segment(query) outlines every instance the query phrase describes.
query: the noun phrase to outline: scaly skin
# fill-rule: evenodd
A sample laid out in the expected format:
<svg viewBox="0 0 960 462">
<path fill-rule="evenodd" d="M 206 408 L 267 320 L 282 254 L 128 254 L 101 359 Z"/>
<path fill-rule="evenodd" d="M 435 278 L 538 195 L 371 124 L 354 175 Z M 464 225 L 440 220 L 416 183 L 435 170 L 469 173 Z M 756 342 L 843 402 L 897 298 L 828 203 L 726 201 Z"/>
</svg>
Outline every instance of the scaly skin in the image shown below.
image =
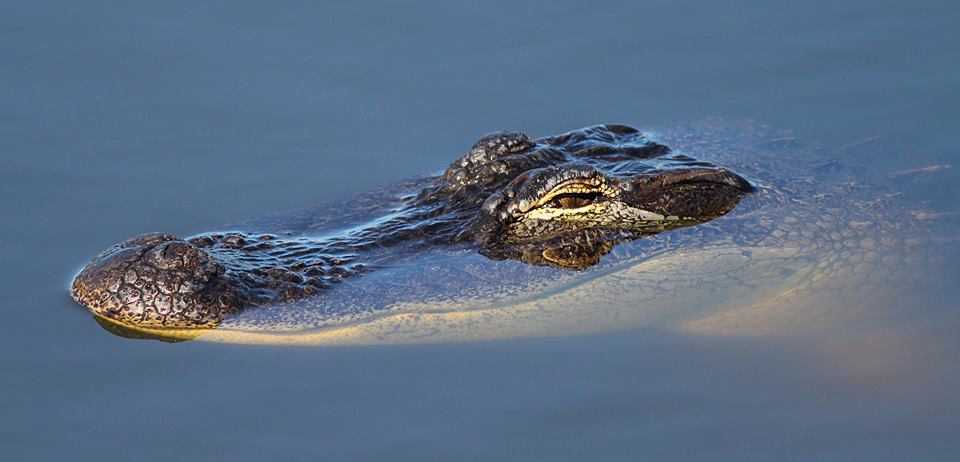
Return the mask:
<svg viewBox="0 0 960 462">
<path fill-rule="evenodd" d="M 682 155 L 673 155 L 668 147 L 651 141 L 632 127 L 604 124 L 534 141 L 522 133 L 504 132 L 483 137 L 462 157 L 456 161 L 440 176 L 415 182 L 398 207 L 346 234 L 327 236 L 230 233 L 208 233 L 184 240 L 168 234 L 150 234 L 132 238 L 112 247 L 91 261 L 74 280 L 71 291 L 73 298 L 97 316 L 125 325 L 148 328 L 207 328 L 216 326 L 230 315 L 252 306 L 296 300 L 314 295 L 342 280 L 436 246 L 464 246 L 496 259 L 514 259 L 533 264 L 580 269 L 596 264 L 616 243 L 708 221 L 727 213 L 753 188 L 746 180 L 726 169 Z"/>
</svg>

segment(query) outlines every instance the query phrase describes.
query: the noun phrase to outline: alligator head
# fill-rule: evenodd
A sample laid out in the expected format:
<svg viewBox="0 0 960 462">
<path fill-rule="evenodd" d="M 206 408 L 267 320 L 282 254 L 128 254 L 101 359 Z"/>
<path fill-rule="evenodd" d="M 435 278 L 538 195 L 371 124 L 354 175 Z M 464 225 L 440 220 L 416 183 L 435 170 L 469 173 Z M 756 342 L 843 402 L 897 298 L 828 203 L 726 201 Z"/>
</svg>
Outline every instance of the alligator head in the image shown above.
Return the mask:
<svg viewBox="0 0 960 462">
<path fill-rule="evenodd" d="M 229 314 L 256 304 L 290 300 L 309 296 L 344 278 L 366 271 L 364 256 L 381 263 L 426 246 L 467 245 L 494 259 L 514 259 L 533 264 L 579 269 L 594 265 L 618 242 L 714 219 L 730 211 L 752 188 L 748 182 L 729 170 L 673 152 L 630 127 L 604 124 L 534 141 L 522 133 L 504 132 L 485 136 L 441 175 L 429 180 L 420 192 L 409 196 L 404 206 L 388 218 L 373 220 L 352 236 L 308 236 L 284 237 L 238 233 L 206 234 L 184 240 L 164 233 L 136 237 L 111 247 L 88 264 L 74 280 L 71 291 L 75 300 L 103 319 L 131 326 L 151 328 L 215 327 Z"/>
<path fill-rule="evenodd" d="M 472 186 L 482 180 L 494 186 L 489 194 L 481 190 L 483 201 L 461 236 L 476 242 L 482 253 L 493 258 L 521 260 L 530 263 L 576 268 L 591 266 L 617 242 L 711 220 L 730 211 L 752 187 L 746 180 L 729 170 L 682 155 L 673 155 L 668 147 L 652 141 L 632 127 L 605 124 L 531 142 L 520 133 L 502 133 L 486 137 L 476 144 L 470 153 L 449 168 L 443 177 L 454 187 Z M 460 178 L 469 178 L 474 183 L 466 183 Z"/>
</svg>

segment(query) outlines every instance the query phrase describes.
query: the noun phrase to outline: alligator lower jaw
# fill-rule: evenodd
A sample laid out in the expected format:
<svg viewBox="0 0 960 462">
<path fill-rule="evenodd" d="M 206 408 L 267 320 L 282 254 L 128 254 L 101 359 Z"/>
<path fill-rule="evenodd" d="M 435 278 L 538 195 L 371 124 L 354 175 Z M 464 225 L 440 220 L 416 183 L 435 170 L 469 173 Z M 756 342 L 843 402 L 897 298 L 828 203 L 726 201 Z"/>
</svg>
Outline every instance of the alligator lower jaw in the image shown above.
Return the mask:
<svg viewBox="0 0 960 462">
<path fill-rule="evenodd" d="M 124 338 L 157 340 L 169 343 L 174 343 L 191 340 L 195 339 L 201 335 L 213 329 L 212 327 L 206 328 L 152 328 L 132 325 L 99 315 L 91 312 L 94 319 L 102 328 L 113 334 Z"/>
</svg>

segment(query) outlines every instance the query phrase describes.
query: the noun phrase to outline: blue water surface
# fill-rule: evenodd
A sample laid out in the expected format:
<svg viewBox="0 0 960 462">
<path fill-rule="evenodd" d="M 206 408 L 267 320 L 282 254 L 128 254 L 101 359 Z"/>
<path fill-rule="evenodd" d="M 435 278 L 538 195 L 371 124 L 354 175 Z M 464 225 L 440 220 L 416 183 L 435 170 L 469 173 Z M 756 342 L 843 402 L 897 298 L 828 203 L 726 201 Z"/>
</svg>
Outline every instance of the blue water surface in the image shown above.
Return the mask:
<svg viewBox="0 0 960 462">
<path fill-rule="evenodd" d="M 607 121 L 663 129 L 708 118 L 756 120 L 793 131 L 797 138 L 837 147 L 878 137 L 900 146 L 875 157 L 869 149 L 841 150 L 845 161 L 881 172 L 956 163 L 960 94 L 960 10 L 953 1 L 824 1 L 424 2 L 52 1 L 2 3 L 0 18 L 0 454 L 4 460 L 637 460 L 956 460 L 960 419 L 956 294 L 942 294 L 903 323 L 835 338 L 709 337 L 645 330 L 598 335 L 446 345 L 339 348 L 294 348 L 132 341 L 107 334 L 70 300 L 66 289 L 72 274 L 95 253 L 130 235 L 156 230 L 187 235 L 278 210 L 306 207 L 442 168 L 480 135 L 498 129 L 520 129 L 539 136 Z M 960 179 L 955 168 L 904 185 L 911 199 L 936 212 L 956 212 Z M 929 277 L 956 281 L 960 272 L 930 273 Z"/>
</svg>

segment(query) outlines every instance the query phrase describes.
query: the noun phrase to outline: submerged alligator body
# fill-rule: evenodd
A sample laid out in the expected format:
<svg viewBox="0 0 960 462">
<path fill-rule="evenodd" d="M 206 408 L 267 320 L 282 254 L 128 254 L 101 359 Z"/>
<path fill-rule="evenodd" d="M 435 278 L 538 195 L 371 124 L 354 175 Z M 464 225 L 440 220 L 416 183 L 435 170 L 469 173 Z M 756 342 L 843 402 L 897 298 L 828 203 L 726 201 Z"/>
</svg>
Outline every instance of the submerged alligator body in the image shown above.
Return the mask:
<svg viewBox="0 0 960 462">
<path fill-rule="evenodd" d="M 395 188 L 365 195 L 336 210 L 312 210 L 244 225 L 243 230 L 202 234 L 185 239 L 166 234 L 142 235 L 117 244 L 96 257 L 73 280 L 71 296 L 113 329 L 156 332 L 199 331 L 218 327 L 249 332 L 295 332 L 353 326 L 379 337 L 413 320 L 419 334 L 455 324 L 461 335 L 465 326 L 524 334 L 532 329 L 504 324 L 527 309 L 539 325 L 570 325 L 585 322 L 578 307 L 622 291 L 630 300 L 607 300 L 606 305 L 654 304 L 667 290 L 676 301 L 680 290 L 702 294 L 705 254 L 717 265 L 714 278 L 733 275 L 733 267 L 765 268 L 773 261 L 777 267 L 751 277 L 789 291 L 822 279 L 842 262 L 864 270 L 887 247 L 903 248 L 902 224 L 881 219 L 889 206 L 871 190 L 861 196 L 849 182 L 826 179 L 834 175 L 780 147 L 773 157 L 750 135 L 702 130 L 664 136 L 680 150 L 623 125 L 601 125 L 534 140 L 521 133 L 503 132 L 485 136 L 440 175 L 404 183 Z M 595 287 L 565 309 L 521 308 L 524 303 L 556 295 L 574 286 Z M 599 276 L 613 273 L 636 283 L 612 287 Z M 688 300 L 689 306 L 722 299 L 721 295 Z M 749 280 L 729 283 L 727 287 L 751 287 Z M 670 257 L 685 255 L 679 267 Z M 499 309 L 492 318 L 482 307 Z M 739 256 L 753 254 L 746 265 Z M 632 312 L 612 317 L 629 318 Z"/>
</svg>

